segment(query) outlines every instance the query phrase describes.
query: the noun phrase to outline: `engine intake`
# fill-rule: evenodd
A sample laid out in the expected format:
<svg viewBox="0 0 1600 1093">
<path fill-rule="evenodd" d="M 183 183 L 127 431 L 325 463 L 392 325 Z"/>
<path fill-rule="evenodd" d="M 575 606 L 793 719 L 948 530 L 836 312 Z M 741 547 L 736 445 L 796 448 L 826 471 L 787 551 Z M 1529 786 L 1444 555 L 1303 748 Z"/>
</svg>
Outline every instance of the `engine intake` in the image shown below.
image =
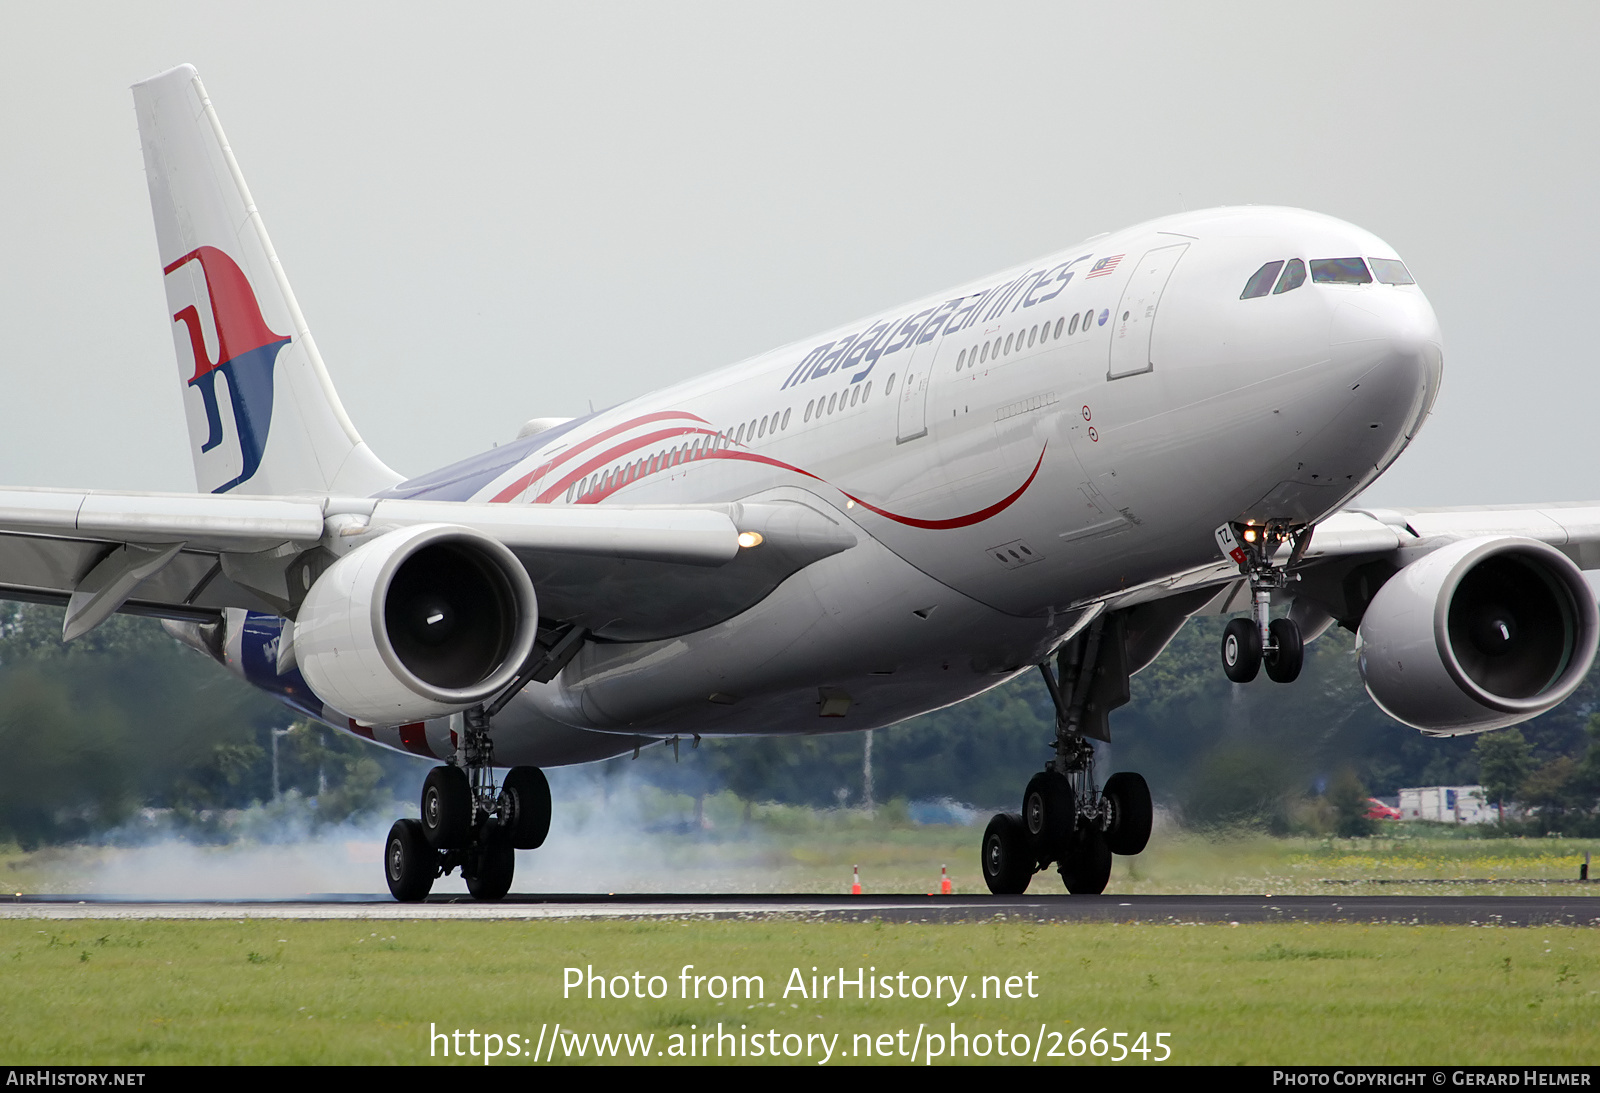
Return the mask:
<svg viewBox="0 0 1600 1093">
<path fill-rule="evenodd" d="M 501 543 L 465 528 L 431 523 L 389 532 L 338 560 L 314 582 L 294 622 L 295 655 L 306 681 L 325 703 L 360 721 L 382 724 L 404 723 L 461 711 L 489 698 L 510 682 L 533 648 L 538 619 L 536 594 L 520 561 Z"/>
<path fill-rule="evenodd" d="M 1525 721 L 1556 706 L 1577 688 L 1593 663 L 1600 632 L 1594 595 L 1579 569 L 1556 549 L 1532 539 L 1485 536 L 1450 544 L 1405 567 L 1380 589 L 1363 616 L 1357 638 L 1360 669 L 1369 694 L 1386 713 L 1411 726 L 1438 736 L 1480 732 Z"/>
</svg>

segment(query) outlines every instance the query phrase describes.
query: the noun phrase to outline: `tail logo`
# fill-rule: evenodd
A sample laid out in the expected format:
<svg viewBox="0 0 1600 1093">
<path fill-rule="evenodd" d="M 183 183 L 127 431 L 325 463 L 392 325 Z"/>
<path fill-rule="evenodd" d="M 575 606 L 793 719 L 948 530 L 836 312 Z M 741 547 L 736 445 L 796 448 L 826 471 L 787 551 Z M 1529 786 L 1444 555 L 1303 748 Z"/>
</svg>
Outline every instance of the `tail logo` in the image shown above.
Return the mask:
<svg viewBox="0 0 1600 1093">
<path fill-rule="evenodd" d="M 199 261 L 206 284 L 217 336 L 217 361 L 209 358 L 198 308 L 190 304 L 172 316 L 188 328 L 196 371 L 187 385 L 198 389 L 203 400 L 209 434 L 200 449 L 207 453 L 223 443 L 223 426 L 216 393 L 216 378 L 219 372 L 226 378 L 242 459 L 240 475 L 212 490 L 217 493 L 226 492 L 251 478 L 260 467 L 271 422 L 274 396 L 273 368 L 279 352 L 291 339 L 268 329 L 252 287 L 242 270 L 225 252 L 213 247 L 202 245 L 163 268 L 168 276 L 191 261 Z"/>
</svg>

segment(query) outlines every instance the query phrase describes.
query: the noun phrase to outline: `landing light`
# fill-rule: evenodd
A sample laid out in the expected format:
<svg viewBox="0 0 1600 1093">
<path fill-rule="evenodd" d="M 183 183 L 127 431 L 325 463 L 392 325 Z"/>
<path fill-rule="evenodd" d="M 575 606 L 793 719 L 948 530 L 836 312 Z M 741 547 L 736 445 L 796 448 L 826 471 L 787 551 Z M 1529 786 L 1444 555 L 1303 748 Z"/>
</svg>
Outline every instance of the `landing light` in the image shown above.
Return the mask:
<svg viewBox="0 0 1600 1093">
<path fill-rule="evenodd" d="M 738 536 L 737 542 L 741 548 L 749 548 L 757 546 L 763 542 L 763 538 L 761 534 L 756 532 L 741 532 Z"/>
<path fill-rule="evenodd" d="M 1256 539 L 1256 531 L 1252 528 L 1247 528 L 1244 533 L 1244 537 L 1247 542 L 1254 542 Z"/>
</svg>

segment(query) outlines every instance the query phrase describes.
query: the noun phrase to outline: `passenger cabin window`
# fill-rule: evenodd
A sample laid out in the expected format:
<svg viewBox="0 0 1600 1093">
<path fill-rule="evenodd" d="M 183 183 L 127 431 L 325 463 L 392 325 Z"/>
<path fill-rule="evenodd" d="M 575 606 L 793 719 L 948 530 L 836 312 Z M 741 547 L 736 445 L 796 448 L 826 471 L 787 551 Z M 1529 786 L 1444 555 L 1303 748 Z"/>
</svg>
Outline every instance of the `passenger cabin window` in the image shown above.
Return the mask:
<svg viewBox="0 0 1600 1093">
<path fill-rule="evenodd" d="M 1303 261 L 1297 258 L 1289 261 L 1273 290 L 1274 295 L 1290 291 L 1301 286 L 1304 282 L 1306 277 L 1306 270 Z"/>
<path fill-rule="evenodd" d="M 1371 269 L 1377 280 L 1385 284 L 1394 285 L 1409 285 L 1416 283 L 1405 266 L 1401 261 L 1394 259 L 1368 258 Z"/>
<path fill-rule="evenodd" d="M 1268 295 L 1285 263 L 1281 260 L 1266 263 L 1251 276 L 1241 294 L 1240 299 L 1248 299 Z"/>
<path fill-rule="evenodd" d="M 1358 284 L 1371 284 L 1372 278 L 1361 257 L 1313 260 L 1310 264 L 1313 283 Z"/>
<path fill-rule="evenodd" d="M 1079 321 L 1079 316 L 1075 313 L 1071 318 L 1070 324 L 1067 330 L 1068 335 L 1076 333 Z"/>
</svg>

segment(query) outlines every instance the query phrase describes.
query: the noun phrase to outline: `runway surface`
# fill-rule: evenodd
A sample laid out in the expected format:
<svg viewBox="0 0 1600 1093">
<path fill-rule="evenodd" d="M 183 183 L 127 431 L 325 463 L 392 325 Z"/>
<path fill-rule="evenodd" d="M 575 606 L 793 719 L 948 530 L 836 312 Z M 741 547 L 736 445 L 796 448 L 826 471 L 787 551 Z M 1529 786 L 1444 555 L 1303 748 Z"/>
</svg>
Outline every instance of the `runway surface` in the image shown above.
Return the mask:
<svg viewBox="0 0 1600 1093">
<path fill-rule="evenodd" d="M 1589 896 L 1114 896 L 814 896 L 645 894 L 635 895 L 550 894 L 509 896 L 498 903 L 480 903 L 464 897 L 436 897 L 419 904 L 403 904 L 371 895 L 324 896 L 285 900 L 159 901 L 81 896 L 21 896 L 0 898 L 0 919 L 371 919 L 394 920 L 443 919 L 509 920 L 678 918 L 747 919 L 777 917 L 843 921 L 958 922 L 1009 920 L 1184 924 L 1291 922 L 1329 922 L 1503 926 L 1600 926 L 1600 898 Z"/>
</svg>

